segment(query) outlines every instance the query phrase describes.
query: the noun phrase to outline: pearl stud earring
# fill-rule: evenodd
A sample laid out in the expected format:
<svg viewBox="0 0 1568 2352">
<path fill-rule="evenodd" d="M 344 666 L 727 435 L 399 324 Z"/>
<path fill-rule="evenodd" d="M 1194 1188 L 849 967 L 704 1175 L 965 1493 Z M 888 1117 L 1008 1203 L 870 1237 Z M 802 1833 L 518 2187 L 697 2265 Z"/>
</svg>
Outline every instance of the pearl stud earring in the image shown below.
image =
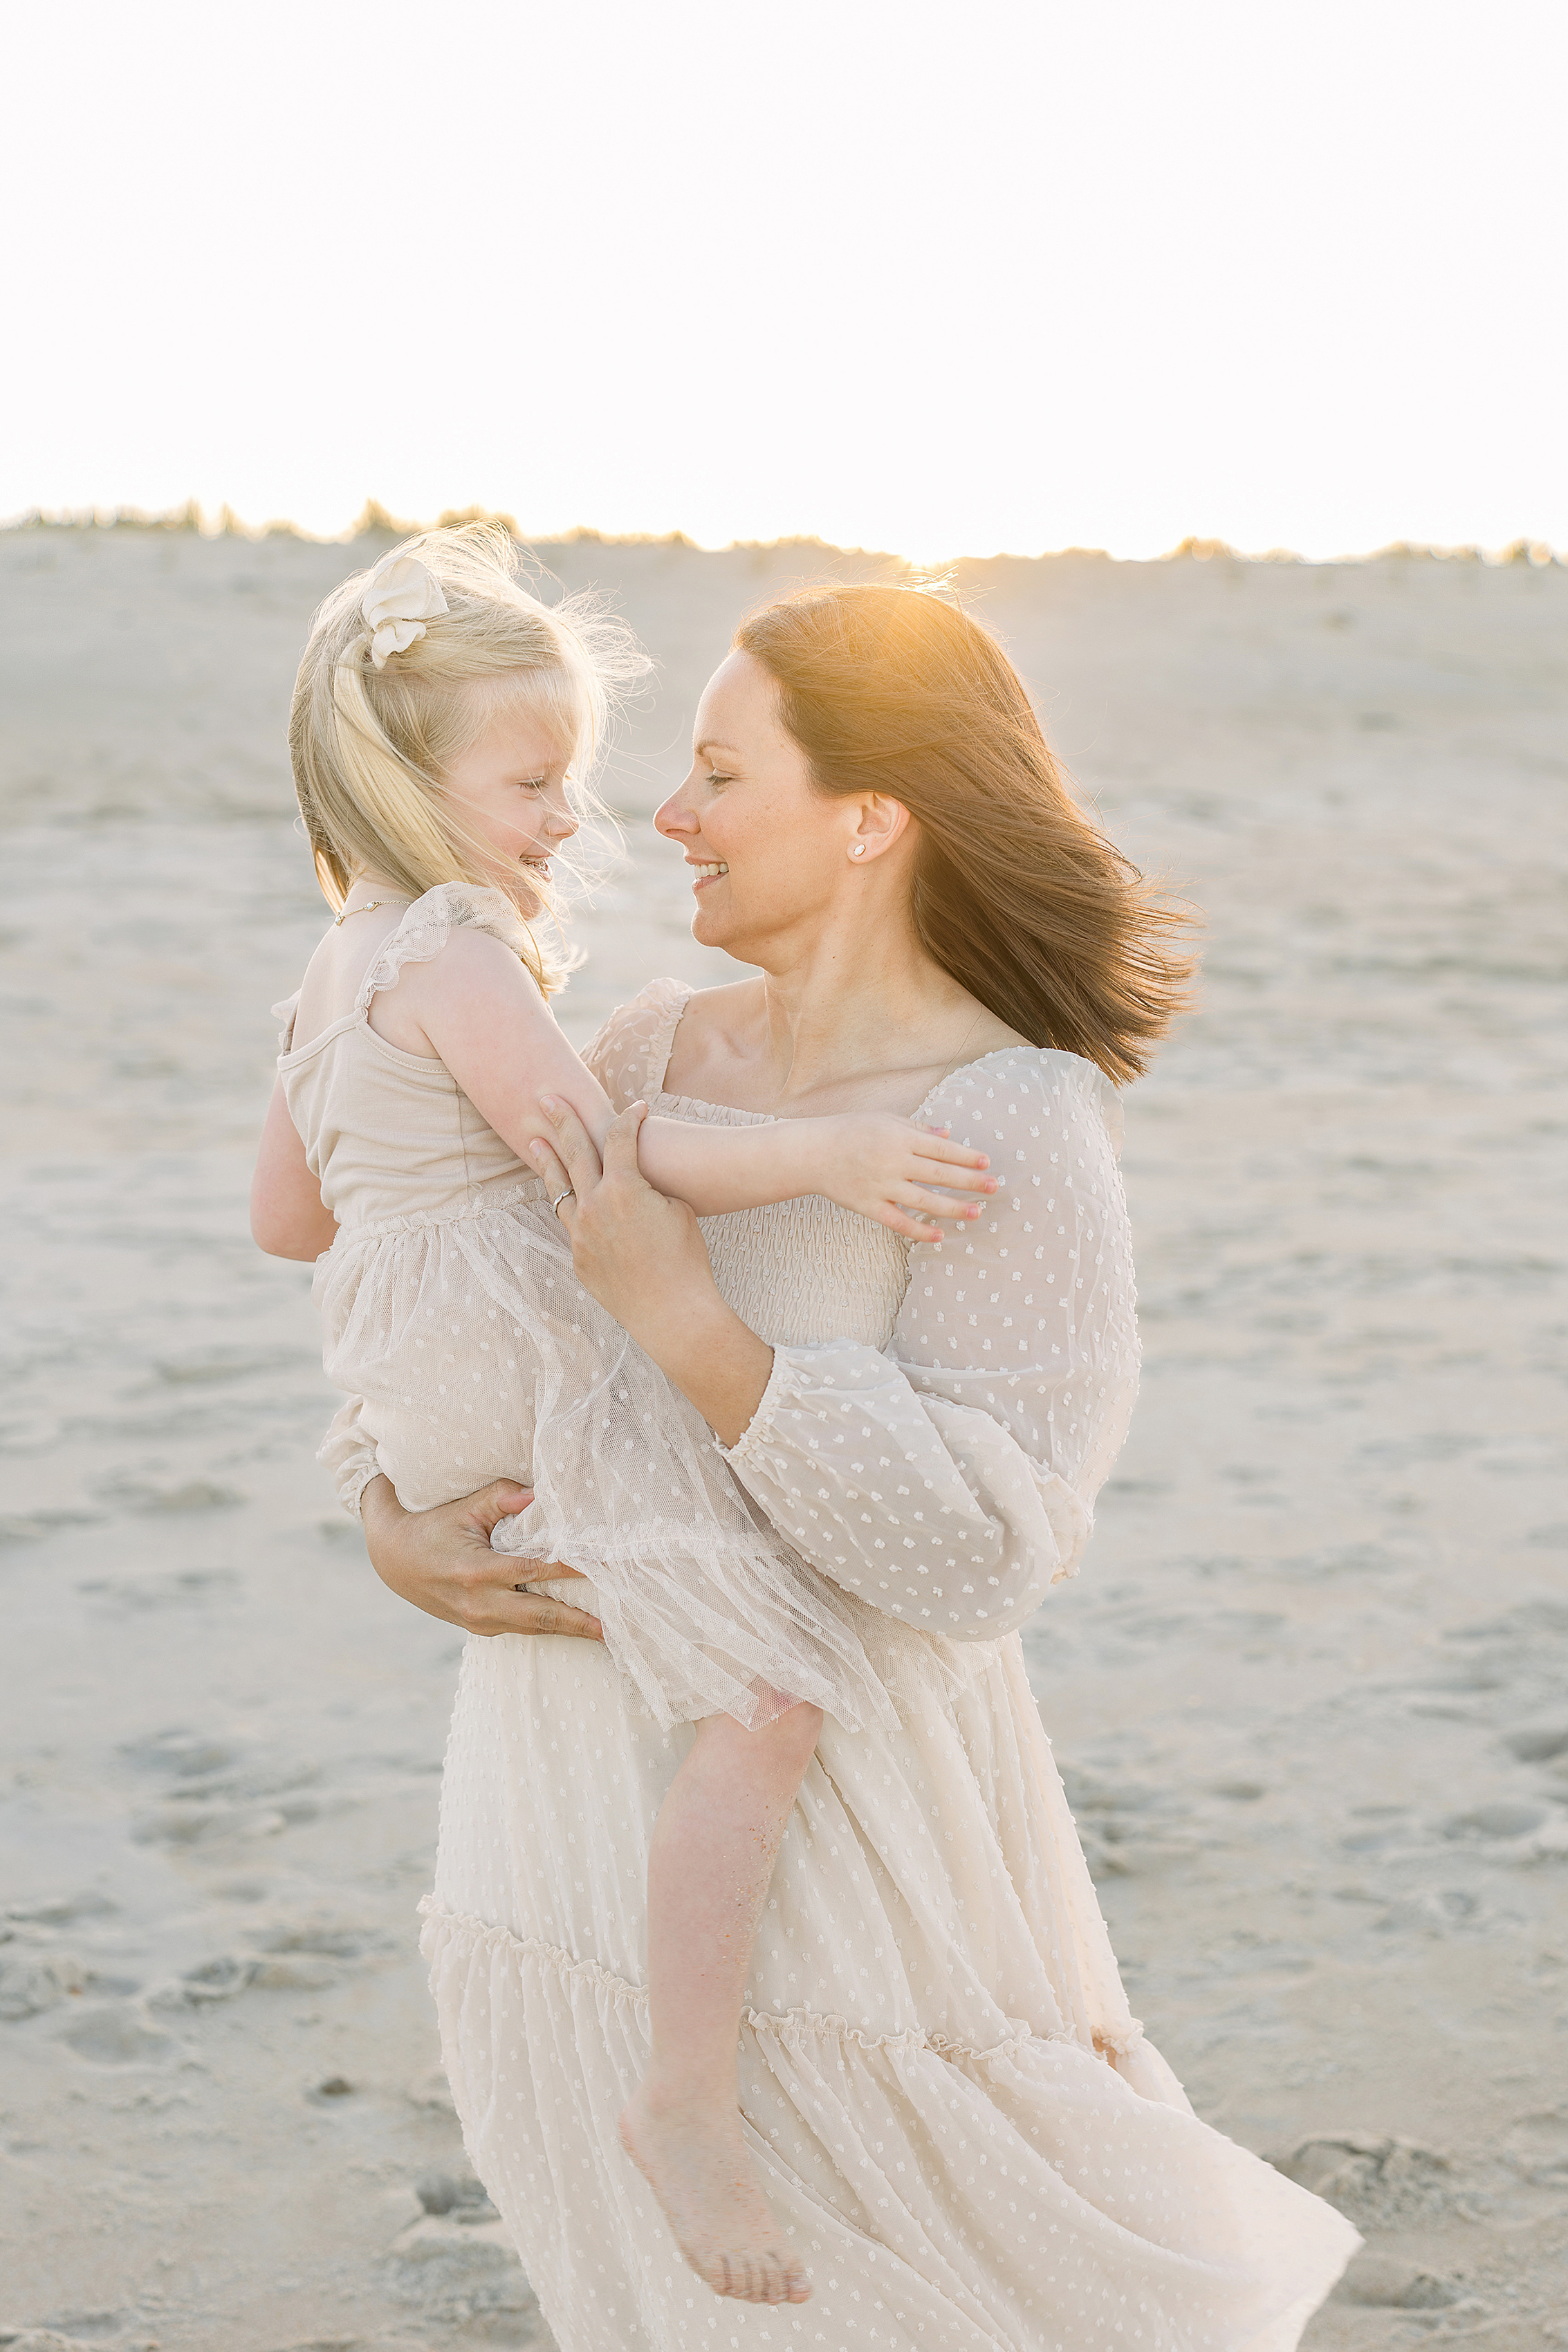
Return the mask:
<svg viewBox="0 0 1568 2352">
<path fill-rule="evenodd" d="M 866 844 L 859 843 L 852 846 L 851 855 L 856 857 L 864 856 Z"/>
</svg>

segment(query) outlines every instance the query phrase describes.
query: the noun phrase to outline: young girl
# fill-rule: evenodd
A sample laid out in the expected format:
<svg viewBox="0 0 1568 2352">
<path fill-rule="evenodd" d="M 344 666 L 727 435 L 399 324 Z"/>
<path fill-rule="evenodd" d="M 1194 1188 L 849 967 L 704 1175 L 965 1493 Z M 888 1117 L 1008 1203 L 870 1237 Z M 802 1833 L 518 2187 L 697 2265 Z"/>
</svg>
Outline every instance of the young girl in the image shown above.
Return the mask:
<svg viewBox="0 0 1568 2352">
<path fill-rule="evenodd" d="M 324 1452 L 365 1431 L 405 1508 L 451 1501 L 495 1476 L 523 1476 L 535 1499 L 494 1538 L 522 1563 L 560 1563 L 590 1576 L 608 1651 L 660 1723 L 697 1726 L 651 1845 L 648 1904 L 653 2063 L 622 2129 L 691 2263 L 716 2292 L 767 2303 L 808 2297 L 800 2263 L 784 2251 L 739 2128 L 735 2054 L 752 1940 L 787 1818 L 827 1710 L 850 1727 L 894 1715 L 839 1598 L 752 1517 L 697 1415 L 576 1281 L 568 1239 L 529 1162 L 558 1098 L 576 1110 L 601 1147 L 613 1116 L 608 1097 L 557 1027 L 548 1001 L 561 974 L 529 926 L 549 907 L 549 855 L 579 828 L 571 802 L 601 737 L 611 686 L 631 665 L 624 634 L 577 602 L 547 609 L 519 586 L 511 541 L 488 526 L 425 533 L 340 588 L 318 614 L 297 681 L 289 733 L 298 798 L 334 919 L 290 1003 L 253 1197 L 253 1230 L 275 1255 L 315 1256 L 329 1378 L 350 1396 Z M 646 1118 L 638 1138 L 643 1174 L 706 1215 L 817 1192 L 919 1241 L 941 1237 L 931 1219 L 978 1216 L 952 1190 L 993 1191 L 984 1158 L 892 1117 L 855 1116 L 730 1129 Z"/>
</svg>

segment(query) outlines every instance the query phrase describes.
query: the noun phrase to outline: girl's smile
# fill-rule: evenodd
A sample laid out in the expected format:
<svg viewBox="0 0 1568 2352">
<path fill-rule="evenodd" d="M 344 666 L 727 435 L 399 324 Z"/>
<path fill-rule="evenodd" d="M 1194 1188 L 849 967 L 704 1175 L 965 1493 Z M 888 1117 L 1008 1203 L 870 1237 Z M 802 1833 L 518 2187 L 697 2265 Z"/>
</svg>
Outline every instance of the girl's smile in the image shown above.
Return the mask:
<svg viewBox="0 0 1568 2352">
<path fill-rule="evenodd" d="M 444 779 L 444 793 L 465 829 L 478 837 L 510 872 L 514 892 L 520 876 L 548 885 L 552 854 L 579 831 L 580 821 L 568 799 L 569 751 L 536 709 L 512 708 L 501 709 L 469 749 L 448 764 Z"/>
</svg>

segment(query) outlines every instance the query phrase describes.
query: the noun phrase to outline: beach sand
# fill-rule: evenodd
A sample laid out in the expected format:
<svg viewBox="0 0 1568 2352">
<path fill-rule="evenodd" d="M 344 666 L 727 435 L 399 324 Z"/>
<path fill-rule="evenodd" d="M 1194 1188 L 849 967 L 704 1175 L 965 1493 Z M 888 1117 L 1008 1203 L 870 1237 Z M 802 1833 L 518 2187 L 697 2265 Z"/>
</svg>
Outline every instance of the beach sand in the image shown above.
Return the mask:
<svg viewBox="0 0 1568 2352">
<path fill-rule="evenodd" d="M 1440 2342 L 1520 2352 L 1568 2341 L 1568 1491 L 1563 1482 L 1562 1169 L 1568 570 L 1393 555 L 1349 566 L 1242 562 L 1223 554 L 1136 566 L 1082 555 L 965 566 L 961 582 L 1031 681 L 1053 741 L 1117 838 L 1207 910 L 1205 1001 L 1129 1099 L 1126 1156 L 1147 1359 L 1141 1405 L 1080 1580 L 1054 1592 L 1025 1639 L 1137 2011 L 1208 2119 L 1334 2197 L 1370 2244 L 1308 2336 L 1319 2352 Z M 0 1950 L 0 2343 L 222 2352 L 549 2344 L 526 2284 L 464 2162 L 415 1946 L 459 1637 L 383 1591 L 313 1457 L 329 1411 L 306 1269 L 263 1259 L 248 1243 L 244 1201 L 276 1043 L 268 1005 L 293 989 L 324 919 L 294 816 L 283 730 L 293 670 L 314 603 L 382 549 L 141 530 L 28 529 L 0 535 L 5 899 L 5 1882 Z M 741 609 L 803 578 L 883 567 L 807 547 L 729 552 L 580 539 L 540 553 L 568 586 L 596 583 L 627 614 L 661 666 L 610 770 L 632 860 L 576 925 L 590 959 L 562 1003 L 576 1041 L 653 972 L 708 982 L 728 967 L 690 941 L 685 871 L 644 820 L 681 773 L 695 698 Z"/>
</svg>

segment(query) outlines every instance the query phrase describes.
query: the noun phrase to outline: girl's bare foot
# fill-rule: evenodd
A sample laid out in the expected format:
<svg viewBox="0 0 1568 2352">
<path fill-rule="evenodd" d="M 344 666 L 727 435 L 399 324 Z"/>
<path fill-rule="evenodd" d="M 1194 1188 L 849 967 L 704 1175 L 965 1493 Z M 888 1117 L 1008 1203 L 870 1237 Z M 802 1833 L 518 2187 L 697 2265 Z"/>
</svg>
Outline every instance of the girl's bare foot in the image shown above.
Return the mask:
<svg viewBox="0 0 1568 2352">
<path fill-rule="evenodd" d="M 803 2303 L 811 2292 L 800 2259 L 786 2250 L 743 2136 L 738 2111 L 716 2112 L 663 2100 L 643 2083 L 619 2119 L 622 2143 L 648 2182 L 687 2263 L 716 2294 L 760 2304 Z"/>
</svg>

